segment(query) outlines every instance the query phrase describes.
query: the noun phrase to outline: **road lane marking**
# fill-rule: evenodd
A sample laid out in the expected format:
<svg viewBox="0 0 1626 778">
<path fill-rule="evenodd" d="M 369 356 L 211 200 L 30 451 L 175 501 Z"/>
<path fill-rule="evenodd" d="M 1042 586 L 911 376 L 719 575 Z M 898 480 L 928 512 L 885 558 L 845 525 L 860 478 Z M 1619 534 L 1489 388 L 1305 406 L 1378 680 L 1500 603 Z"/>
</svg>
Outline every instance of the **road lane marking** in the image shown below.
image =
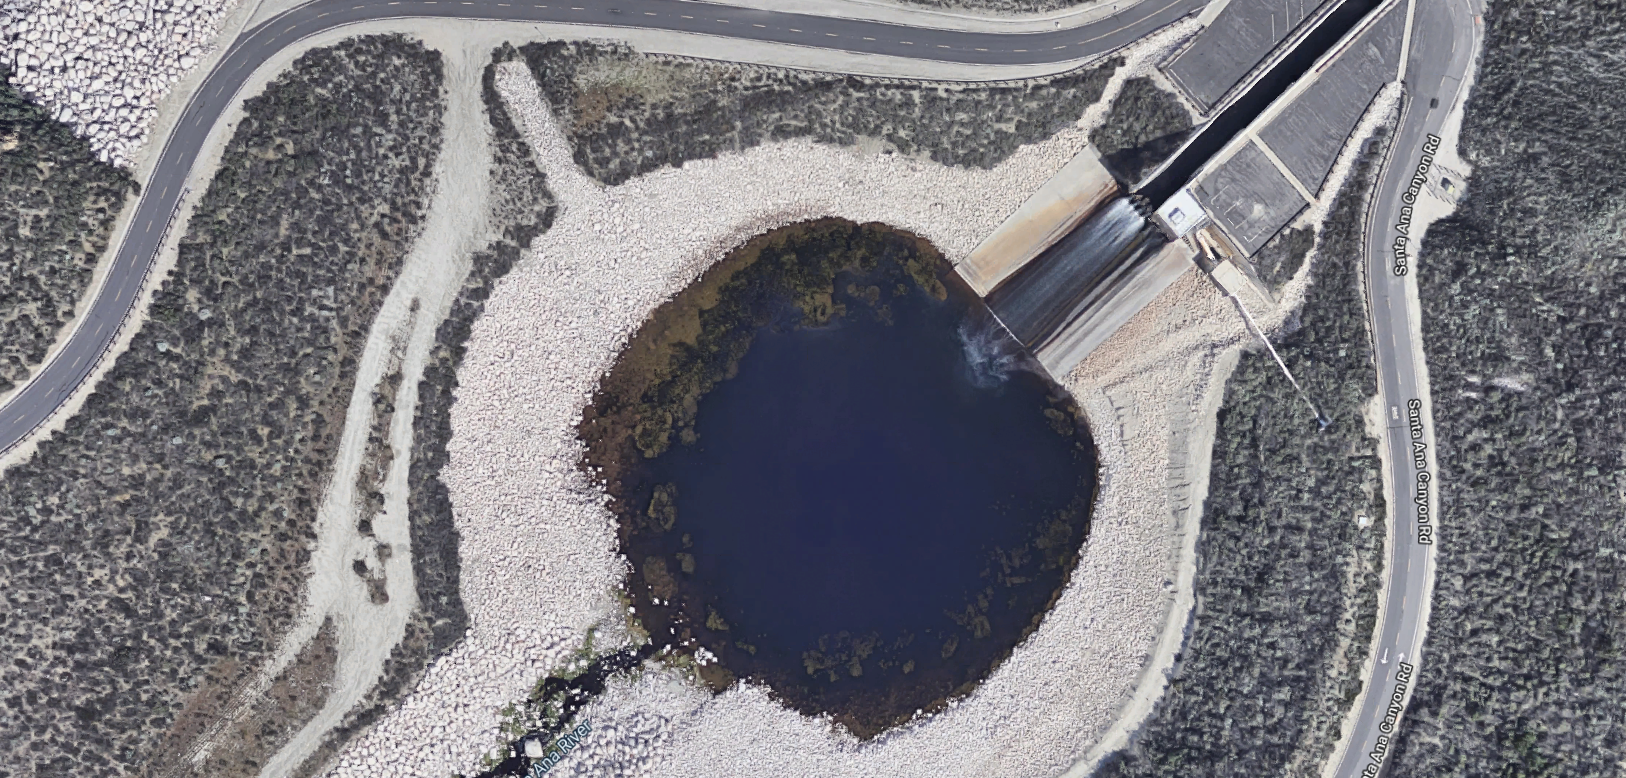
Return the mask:
<svg viewBox="0 0 1626 778">
<path fill-rule="evenodd" d="M 866 36 L 862 38 L 867 41 L 875 41 L 876 39 L 872 37 L 868 37 Z"/>
<path fill-rule="evenodd" d="M 824 34 L 828 37 L 839 37 L 837 34 L 831 33 Z"/>
<path fill-rule="evenodd" d="M 766 25 L 758 24 L 753 23 L 752 27 L 761 28 L 766 28 Z"/>
<path fill-rule="evenodd" d="M 1058 46 L 1053 48 L 1052 50 L 1058 50 L 1067 48 L 1067 45 L 1063 44 L 1065 45 Z"/>
</svg>

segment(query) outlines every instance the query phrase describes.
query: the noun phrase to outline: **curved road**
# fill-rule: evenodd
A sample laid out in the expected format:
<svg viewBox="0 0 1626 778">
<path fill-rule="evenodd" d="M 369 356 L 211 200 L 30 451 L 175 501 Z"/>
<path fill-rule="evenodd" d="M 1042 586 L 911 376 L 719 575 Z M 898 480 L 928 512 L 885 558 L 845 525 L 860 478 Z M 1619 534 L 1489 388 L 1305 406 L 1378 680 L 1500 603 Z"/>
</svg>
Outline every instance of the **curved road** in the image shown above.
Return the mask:
<svg viewBox="0 0 1626 778">
<path fill-rule="evenodd" d="M 279 15 L 241 34 L 195 91 L 167 139 L 100 290 L 63 348 L 0 411 L 0 454 L 10 450 L 48 420 L 92 372 L 114 342 L 141 289 L 207 135 L 253 72 L 273 55 L 303 38 L 349 24 L 397 18 L 442 18 L 583 24 L 601 27 L 636 27 L 964 64 L 1040 64 L 1065 62 L 1110 52 L 1203 7 L 1208 0 L 1146 0 L 1106 18 L 1074 28 L 1025 33 L 983 33 L 910 27 L 886 23 L 756 10 L 682 0 L 315 0 Z"/>
<path fill-rule="evenodd" d="M 1484 0 L 1411 0 L 1413 16 L 1403 84 L 1405 107 L 1376 190 L 1367 223 L 1366 252 L 1369 303 L 1380 394 L 1386 417 L 1386 441 L 1392 490 L 1388 497 L 1392 543 L 1387 563 L 1388 591 L 1381 612 L 1373 675 L 1367 680 L 1353 734 L 1334 775 L 1338 778 L 1368 778 L 1385 773 L 1399 717 L 1424 668 L 1419 665 L 1433 585 L 1435 522 L 1439 486 L 1426 459 L 1422 468 L 1414 464 L 1414 441 L 1430 446 L 1433 440 L 1430 407 L 1417 370 L 1424 362 L 1421 343 L 1411 336 L 1421 325 L 1412 321 L 1407 299 L 1407 285 L 1413 283 L 1418 240 L 1405 237 L 1406 274 L 1396 273 L 1395 241 L 1403 237 L 1397 225 L 1411 217 L 1406 197 L 1426 153 L 1431 153 L 1430 136 L 1439 137 L 1448 114 L 1462 98 L 1463 80 L 1474 63 L 1482 33 L 1477 16 Z M 1429 497 L 1426 531 L 1420 531 L 1417 496 L 1420 478 Z M 1425 173 L 1431 185 L 1439 179 L 1438 171 Z M 1419 402 L 1414 424 L 1410 402 Z"/>
<path fill-rule="evenodd" d="M 345 25 L 386 19 L 429 17 L 563 23 L 685 32 L 870 54 L 968 64 L 1038 64 L 1068 62 L 1116 50 L 1206 5 L 1208 0 L 1144 0 L 1112 16 L 1079 27 L 1028 33 L 978 33 L 747 9 L 680 0 L 315 0 L 271 19 L 240 35 L 195 91 L 167 139 L 101 288 L 64 347 L 0 412 L 0 454 L 9 450 L 50 419 L 104 358 L 134 306 L 209 131 L 233 103 L 249 76 L 273 55 L 301 39 Z M 1411 507 L 1416 478 L 1406 426 L 1406 400 L 1420 397 L 1414 365 L 1421 364 L 1420 343 L 1413 342 L 1404 293 L 1406 280 L 1389 271 L 1395 221 L 1426 136 L 1438 134 L 1473 58 L 1478 31 L 1469 0 L 1414 0 L 1415 16 L 1407 78 L 1408 106 L 1380 183 L 1369 236 L 1370 296 L 1382 398 L 1399 416 L 1390 419 L 1389 449 L 1393 472 L 1392 514 L 1402 516 Z M 1401 656 L 1415 660 L 1421 644 L 1431 580 L 1432 546 L 1415 543 L 1415 514 L 1409 522 L 1396 521 L 1389 570 L 1390 585 L 1376 651 L 1390 660 L 1375 664 L 1350 745 L 1335 774 L 1341 778 L 1374 774 L 1384 766 L 1368 759 L 1383 731 Z"/>
</svg>

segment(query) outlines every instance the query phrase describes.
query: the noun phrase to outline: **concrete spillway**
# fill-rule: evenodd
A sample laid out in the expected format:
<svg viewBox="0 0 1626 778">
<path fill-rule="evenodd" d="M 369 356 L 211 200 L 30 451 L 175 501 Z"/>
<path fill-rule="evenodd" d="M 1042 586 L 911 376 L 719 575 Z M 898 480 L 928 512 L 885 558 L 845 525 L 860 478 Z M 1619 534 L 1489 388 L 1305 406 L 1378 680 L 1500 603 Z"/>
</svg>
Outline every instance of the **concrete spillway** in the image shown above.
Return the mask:
<svg viewBox="0 0 1626 778">
<path fill-rule="evenodd" d="M 1029 198 L 968 256 L 957 265 L 957 270 L 979 295 L 986 296 L 1049 247 L 1076 228 L 1091 212 L 1121 193 L 1117 183 L 1100 161 L 1099 155 L 1093 146 L 1087 146 Z"/>
<path fill-rule="evenodd" d="M 1150 225 L 1128 197 L 1119 197 L 1092 214 L 1078 226 L 994 289 L 986 299 L 992 311 L 1020 342 L 1035 354 L 1054 375 L 1066 371 L 1190 265 L 1182 253 L 1162 251 L 1168 243 L 1160 231 Z"/>
</svg>

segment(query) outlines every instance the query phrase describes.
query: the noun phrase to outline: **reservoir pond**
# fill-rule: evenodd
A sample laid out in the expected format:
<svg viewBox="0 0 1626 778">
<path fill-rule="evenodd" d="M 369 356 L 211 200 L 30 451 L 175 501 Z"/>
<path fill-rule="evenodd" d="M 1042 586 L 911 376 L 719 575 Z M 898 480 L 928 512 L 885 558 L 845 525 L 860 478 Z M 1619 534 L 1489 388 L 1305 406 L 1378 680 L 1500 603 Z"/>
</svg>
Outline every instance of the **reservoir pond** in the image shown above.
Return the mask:
<svg viewBox="0 0 1626 778">
<path fill-rule="evenodd" d="M 827 716 L 864 739 L 972 690 L 1036 628 L 1067 582 L 1087 533 L 1096 482 L 1096 452 L 1075 402 L 1029 363 L 1019 347 L 927 241 L 889 227 L 823 219 L 776 230 L 735 251 L 651 317 L 600 384 L 579 428 L 588 451 L 584 464 L 611 496 L 622 550 L 632 567 L 626 586 L 640 626 L 716 690 L 743 679 L 768 687 L 779 701 L 805 714 Z"/>
</svg>

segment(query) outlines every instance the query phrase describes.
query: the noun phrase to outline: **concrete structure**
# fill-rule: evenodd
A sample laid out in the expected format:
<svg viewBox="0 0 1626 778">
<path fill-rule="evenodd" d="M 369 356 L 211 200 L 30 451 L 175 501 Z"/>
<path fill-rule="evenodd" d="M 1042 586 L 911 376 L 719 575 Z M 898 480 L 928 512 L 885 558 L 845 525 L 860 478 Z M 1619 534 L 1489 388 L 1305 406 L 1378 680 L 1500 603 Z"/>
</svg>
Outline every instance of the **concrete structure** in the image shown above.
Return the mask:
<svg viewBox="0 0 1626 778">
<path fill-rule="evenodd" d="M 1313 194 L 1318 194 L 1338 156 L 1363 114 L 1382 87 L 1397 77 L 1406 6 L 1398 3 L 1380 16 L 1377 22 L 1351 42 L 1314 73 L 1306 88 L 1258 132 L 1258 139 L 1269 147 L 1303 188 Z"/>
<path fill-rule="evenodd" d="M 1163 70 L 1204 113 L 1218 105 L 1227 94 L 1258 67 L 1292 35 L 1306 27 L 1305 22 L 1322 10 L 1327 0 L 1230 0 L 1203 32 Z"/>
<path fill-rule="evenodd" d="M 1200 178 L 1194 188 L 1195 198 L 1216 222 L 1247 255 L 1252 255 L 1295 216 L 1309 204 L 1309 200 L 1277 166 L 1260 143 L 1250 140 L 1233 149 L 1230 155 Z"/>
<path fill-rule="evenodd" d="M 987 296 L 1001 283 L 1077 226 L 1101 205 L 1119 194 L 1116 182 L 1100 161 L 1099 155 L 1093 146 L 1087 146 L 1038 190 L 1015 212 L 956 266 L 956 270 L 979 295 Z"/>
<path fill-rule="evenodd" d="M 1120 273 L 1103 281 L 1095 290 L 1097 302 L 1064 326 L 1035 352 L 1035 356 L 1052 376 L 1065 376 L 1120 327 L 1184 274 L 1194 270 L 1193 262 L 1196 252 L 1185 240 L 1165 244 L 1158 252 L 1142 262 L 1122 268 Z"/>
<path fill-rule="evenodd" d="M 1342 149 L 1379 90 L 1397 77 L 1408 9 L 1405 2 L 1388 2 L 1364 20 L 1194 176 L 1190 191 L 1214 222 L 1244 255 L 1251 256 L 1316 198 Z"/>
<path fill-rule="evenodd" d="M 1155 211 L 1153 220 L 1169 239 L 1182 238 L 1209 221 L 1207 215 L 1189 189 L 1182 189 Z"/>
</svg>

